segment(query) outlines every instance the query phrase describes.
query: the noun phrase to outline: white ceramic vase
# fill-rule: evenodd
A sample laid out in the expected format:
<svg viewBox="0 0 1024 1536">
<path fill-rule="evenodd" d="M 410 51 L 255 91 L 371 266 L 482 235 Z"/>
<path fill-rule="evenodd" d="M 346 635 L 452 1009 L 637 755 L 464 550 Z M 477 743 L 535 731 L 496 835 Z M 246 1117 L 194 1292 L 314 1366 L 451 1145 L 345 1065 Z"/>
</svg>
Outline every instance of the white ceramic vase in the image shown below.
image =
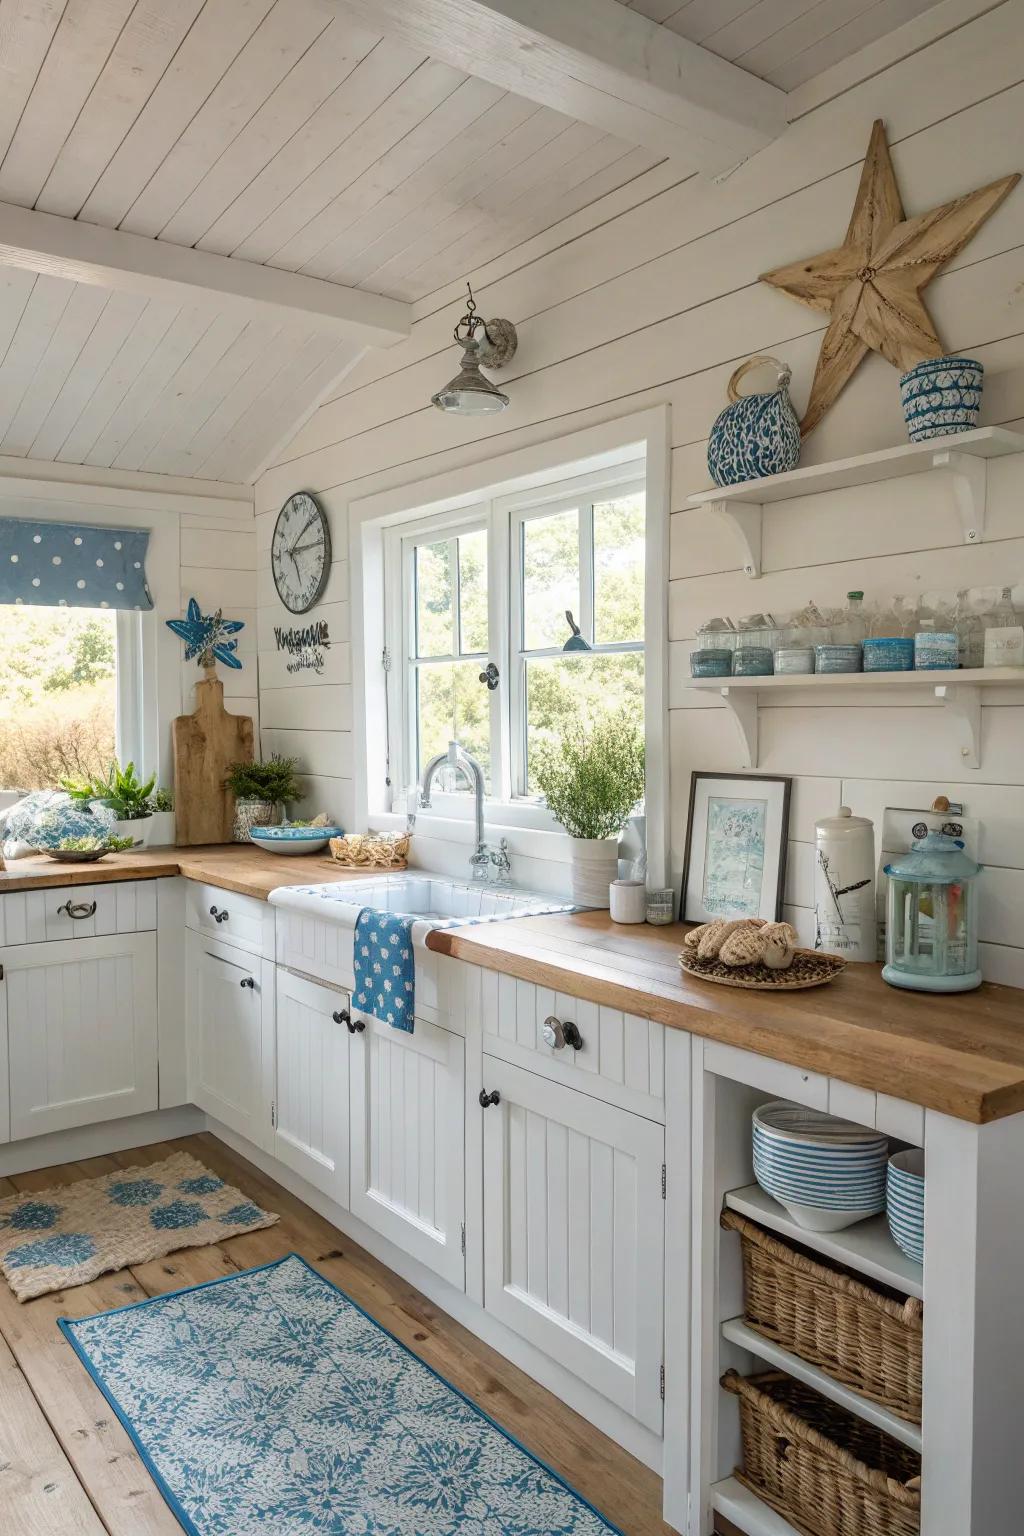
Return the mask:
<svg viewBox="0 0 1024 1536">
<path fill-rule="evenodd" d="M 596 839 L 570 838 L 571 852 L 571 888 L 573 901 L 584 906 L 605 909 L 609 907 L 609 887 L 618 874 L 618 838 Z"/>
<path fill-rule="evenodd" d="M 159 847 L 175 846 L 176 837 L 176 822 L 174 810 L 173 811 L 154 812 L 151 817 L 151 829 L 148 840 L 148 846 Z"/>
<path fill-rule="evenodd" d="M 150 841 L 154 816 L 150 814 L 144 817 L 132 819 L 114 819 L 109 824 L 109 832 L 119 838 L 131 838 L 136 849 L 148 847 Z"/>
</svg>

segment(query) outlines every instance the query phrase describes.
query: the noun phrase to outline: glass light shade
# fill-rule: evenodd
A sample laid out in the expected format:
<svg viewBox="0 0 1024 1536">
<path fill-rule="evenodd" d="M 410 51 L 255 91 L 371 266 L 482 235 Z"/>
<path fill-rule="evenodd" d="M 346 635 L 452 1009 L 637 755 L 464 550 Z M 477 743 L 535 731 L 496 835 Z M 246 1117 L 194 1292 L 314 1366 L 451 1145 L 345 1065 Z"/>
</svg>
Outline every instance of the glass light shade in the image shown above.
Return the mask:
<svg viewBox="0 0 1024 1536">
<path fill-rule="evenodd" d="M 491 414 L 505 409 L 510 403 L 509 398 L 481 373 L 479 357 L 475 346 L 470 345 L 465 348 L 459 373 L 442 389 L 432 396 L 432 403 L 440 410 L 465 416 Z"/>
<path fill-rule="evenodd" d="M 978 967 L 978 898 L 976 879 L 982 868 L 965 853 L 961 840 L 942 833 L 932 832 L 914 842 L 913 851 L 884 867 L 888 878 L 886 938 L 886 964 L 881 975 L 890 984 L 914 990 L 945 992 L 970 990 L 980 985 L 983 978 Z"/>
</svg>

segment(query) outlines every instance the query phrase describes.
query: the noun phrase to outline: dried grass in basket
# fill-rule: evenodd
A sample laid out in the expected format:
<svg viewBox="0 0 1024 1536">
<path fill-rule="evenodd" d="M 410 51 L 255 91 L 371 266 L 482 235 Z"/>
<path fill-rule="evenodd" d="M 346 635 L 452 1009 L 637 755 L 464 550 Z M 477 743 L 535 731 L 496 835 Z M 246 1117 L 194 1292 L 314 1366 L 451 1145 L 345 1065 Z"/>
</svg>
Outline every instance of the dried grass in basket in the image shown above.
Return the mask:
<svg viewBox="0 0 1024 1536">
<path fill-rule="evenodd" d="M 923 1308 L 915 1297 L 900 1302 L 838 1269 L 812 1259 L 734 1211 L 722 1212 L 721 1226 L 741 1236 L 745 1295 L 745 1322 L 763 1336 L 822 1369 L 827 1374 L 913 1423 L 921 1422 Z"/>
<path fill-rule="evenodd" d="M 406 868 L 410 842 L 409 834 L 391 834 L 380 836 L 369 834 L 350 834 L 331 839 L 329 845 L 332 857 L 344 867 L 352 869 L 379 870 L 402 870 Z"/>
<path fill-rule="evenodd" d="M 735 1476 L 798 1529 L 812 1536 L 920 1536 L 920 1455 L 783 1372 L 766 1372 L 745 1379 L 730 1369 L 720 1384 L 739 1398 L 744 1465 Z"/>
</svg>

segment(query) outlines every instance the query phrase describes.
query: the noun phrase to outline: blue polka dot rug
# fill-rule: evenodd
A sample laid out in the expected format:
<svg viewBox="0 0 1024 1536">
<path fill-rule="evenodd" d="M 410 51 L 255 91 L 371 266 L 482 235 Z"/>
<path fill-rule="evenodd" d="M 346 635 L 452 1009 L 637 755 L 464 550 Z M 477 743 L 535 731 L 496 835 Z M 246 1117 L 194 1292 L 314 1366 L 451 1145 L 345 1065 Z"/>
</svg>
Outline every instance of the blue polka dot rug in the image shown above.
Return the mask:
<svg viewBox="0 0 1024 1536">
<path fill-rule="evenodd" d="M 295 1253 L 276 1262 L 89 1318 L 61 1320 L 60 1326 L 125 1428 L 175 1516 L 189 1536 L 548 1536 L 621 1536 L 583 1498 Z"/>
<path fill-rule="evenodd" d="M 267 1227 L 278 1221 L 277 1215 L 263 1210 L 188 1154 L 178 1153 L 158 1162 L 0 1200 L 0 1270 L 19 1301 L 86 1283 L 105 1273 L 156 1259 L 178 1249 L 215 1243 L 225 1238 Z"/>
</svg>

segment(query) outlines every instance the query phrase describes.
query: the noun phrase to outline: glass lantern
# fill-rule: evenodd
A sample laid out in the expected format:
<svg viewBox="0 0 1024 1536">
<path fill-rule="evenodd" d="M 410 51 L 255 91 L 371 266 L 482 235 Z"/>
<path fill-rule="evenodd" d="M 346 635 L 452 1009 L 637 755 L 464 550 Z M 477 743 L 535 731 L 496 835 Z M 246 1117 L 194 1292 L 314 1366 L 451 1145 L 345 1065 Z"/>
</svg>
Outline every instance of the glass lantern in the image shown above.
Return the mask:
<svg viewBox="0 0 1024 1536">
<path fill-rule="evenodd" d="M 881 976 L 892 985 L 917 990 L 937 992 L 968 991 L 981 985 L 982 977 L 978 964 L 976 879 L 983 868 L 964 852 L 964 842 L 946 833 L 932 831 L 914 841 L 912 851 L 884 867 L 888 879 L 886 949 L 887 962 Z"/>
</svg>

